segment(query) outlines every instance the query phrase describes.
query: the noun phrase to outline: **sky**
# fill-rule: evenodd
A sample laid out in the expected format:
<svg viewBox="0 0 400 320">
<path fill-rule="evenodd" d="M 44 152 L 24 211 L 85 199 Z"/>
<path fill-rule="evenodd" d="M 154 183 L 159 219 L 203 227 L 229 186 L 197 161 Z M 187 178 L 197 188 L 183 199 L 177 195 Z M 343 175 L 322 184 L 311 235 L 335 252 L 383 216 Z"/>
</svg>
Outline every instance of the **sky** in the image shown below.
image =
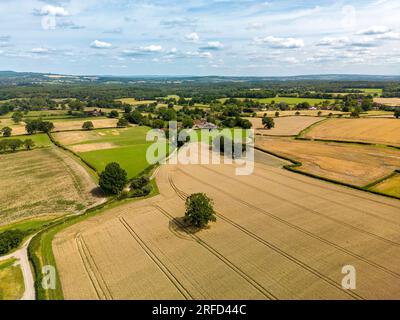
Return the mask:
<svg viewBox="0 0 400 320">
<path fill-rule="evenodd" d="M 20 0 L 0 0 L 0 70 L 6 70 L 85 75 L 189 75 L 254 76 L 278 76 L 316 74 L 365 74 L 400 75 L 400 0 L 340 0 L 336 1 L 256 0 Z"/>
</svg>

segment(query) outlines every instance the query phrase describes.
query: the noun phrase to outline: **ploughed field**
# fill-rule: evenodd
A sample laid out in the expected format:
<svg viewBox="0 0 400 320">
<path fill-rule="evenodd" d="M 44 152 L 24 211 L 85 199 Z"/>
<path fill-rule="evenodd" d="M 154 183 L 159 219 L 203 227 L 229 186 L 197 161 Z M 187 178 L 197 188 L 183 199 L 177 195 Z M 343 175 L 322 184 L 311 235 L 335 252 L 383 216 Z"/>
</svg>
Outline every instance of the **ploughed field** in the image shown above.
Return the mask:
<svg viewBox="0 0 400 320">
<path fill-rule="evenodd" d="M 314 139 L 332 140 L 353 141 L 400 146 L 400 119 L 363 118 L 365 119 L 331 119 L 315 126 L 304 135 L 305 138 Z"/>
<path fill-rule="evenodd" d="M 235 165 L 163 165 L 158 172 L 156 180 L 161 194 L 151 199 L 124 204 L 72 226 L 56 235 L 53 247 L 65 299 L 386 299 L 400 299 L 400 224 L 398 219 L 400 206 L 398 201 L 331 184 L 262 164 L 256 164 L 254 173 L 249 176 L 235 176 Z M 181 218 L 184 214 L 184 198 L 194 192 L 204 192 L 214 200 L 217 213 L 217 222 L 211 224 L 210 228 L 191 234 L 181 226 Z M 341 285 L 343 277 L 342 266 L 353 265 L 357 273 L 357 290 L 344 290 Z"/>
<path fill-rule="evenodd" d="M 278 136 L 294 136 L 298 135 L 301 131 L 314 124 L 318 122 L 323 120 L 323 118 L 303 116 L 290 116 L 286 117 L 282 117 L 274 118 L 274 122 L 275 126 L 271 129 L 265 129 L 262 123 L 262 118 L 246 118 L 252 123 L 252 127 L 255 131 L 255 134 L 267 135 Z"/>
<path fill-rule="evenodd" d="M 53 147 L 49 147 L 0 155 L 0 225 L 8 224 L 23 219 L 41 216 L 52 216 L 63 215 L 81 210 L 85 207 L 97 201 L 97 197 L 91 193 L 97 187 L 85 169 L 68 155 Z"/>
<path fill-rule="evenodd" d="M 296 169 L 316 175 L 358 186 L 365 186 L 394 172 L 395 170 L 400 168 L 400 150 L 392 148 L 380 147 L 366 145 L 348 144 L 329 142 L 295 140 L 286 138 L 273 138 L 261 137 L 256 140 L 256 146 L 264 150 L 301 162 L 303 165 Z"/>
</svg>

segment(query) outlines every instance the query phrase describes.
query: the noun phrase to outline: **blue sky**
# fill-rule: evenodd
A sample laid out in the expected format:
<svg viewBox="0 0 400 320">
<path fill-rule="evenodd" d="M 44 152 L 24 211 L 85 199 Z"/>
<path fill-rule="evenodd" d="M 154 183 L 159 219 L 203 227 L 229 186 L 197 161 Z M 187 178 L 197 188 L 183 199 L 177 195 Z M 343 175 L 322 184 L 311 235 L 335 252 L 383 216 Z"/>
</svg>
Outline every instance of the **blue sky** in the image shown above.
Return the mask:
<svg viewBox="0 0 400 320">
<path fill-rule="evenodd" d="M 400 0 L 329 1 L 249 0 L 50 0 L 0 0 L 0 70 L 31 71 L 72 74 L 153 75 L 245 75 L 268 76 L 339 73 L 384 74 L 400 74 Z"/>
</svg>

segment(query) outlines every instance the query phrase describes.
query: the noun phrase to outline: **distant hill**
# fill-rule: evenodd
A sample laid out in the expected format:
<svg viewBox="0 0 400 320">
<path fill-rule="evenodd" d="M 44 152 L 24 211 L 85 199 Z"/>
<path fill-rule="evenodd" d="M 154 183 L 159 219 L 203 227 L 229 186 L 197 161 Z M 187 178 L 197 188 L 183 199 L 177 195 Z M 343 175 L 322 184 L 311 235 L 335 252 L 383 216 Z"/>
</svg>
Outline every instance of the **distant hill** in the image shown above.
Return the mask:
<svg viewBox="0 0 400 320">
<path fill-rule="evenodd" d="M 243 77 L 217 76 L 123 76 L 101 75 L 97 76 L 77 75 L 48 74 L 44 73 L 4 71 L 0 71 L 0 85 L 25 85 L 51 83 L 55 84 L 60 83 L 100 83 L 133 83 L 144 82 L 155 83 L 160 82 L 164 83 L 169 82 L 173 83 L 186 82 L 208 83 L 231 82 L 249 82 L 272 81 L 362 81 L 400 81 L 400 76 L 375 75 L 339 74 L 315 75 L 307 75 L 289 76 L 275 77 L 271 76 L 255 77 L 251 76 Z"/>
</svg>

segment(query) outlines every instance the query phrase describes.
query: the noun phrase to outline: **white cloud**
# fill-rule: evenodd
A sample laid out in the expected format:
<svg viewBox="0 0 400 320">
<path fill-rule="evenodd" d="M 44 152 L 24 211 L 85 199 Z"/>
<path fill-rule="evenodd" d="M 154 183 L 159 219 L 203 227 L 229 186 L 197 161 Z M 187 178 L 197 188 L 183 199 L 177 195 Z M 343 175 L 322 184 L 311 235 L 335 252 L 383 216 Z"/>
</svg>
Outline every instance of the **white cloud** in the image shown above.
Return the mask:
<svg viewBox="0 0 400 320">
<path fill-rule="evenodd" d="M 98 49 L 107 49 L 112 47 L 112 44 L 110 43 L 97 40 L 94 40 L 90 45 L 90 47 Z"/>
<path fill-rule="evenodd" d="M 69 15 L 68 11 L 67 11 L 62 7 L 55 6 L 51 5 L 46 5 L 41 8 L 40 13 L 42 15 L 62 16 L 67 16 Z"/>
<path fill-rule="evenodd" d="M 389 40 L 400 40 L 400 33 L 398 32 L 391 32 L 393 31 L 378 35 L 375 37 L 376 39 Z"/>
<path fill-rule="evenodd" d="M 186 35 L 185 38 L 186 40 L 190 41 L 194 41 L 194 42 L 199 40 L 200 39 L 199 35 L 195 32 L 193 32 L 191 33 Z"/>
<path fill-rule="evenodd" d="M 224 48 L 224 46 L 221 42 L 217 41 L 211 41 L 206 43 L 208 44 L 200 48 L 203 50 L 220 50 Z"/>
<path fill-rule="evenodd" d="M 268 37 L 261 38 L 257 38 L 255 39 L 256 43 L 263 43 L 275 48 L 284 48 L 289 49 L 300 48 L 304 47 L 304 42 L 302 39 L 290 38 L 282 38 L 271 36 L 266 36 Z"/>
<path fill-rule="evenodd" d="M 48 53 L 49 51 L 49 49 L 41 47 L 39 47 L 31 49 L 31 52 L 37 54 L 41 54 Z"/>
<path fill-rule="evenodd" d="M 366 29 L 362 30 L 361 30 L 356 33 L 359 35 L 378 35 L 387 33 L 391 31 L 391 29 L 385 26 L 372 26 Z"/>
<path fill-rule="evenodd" d="M 140 50 L 144 52 L 161 52 L 163 51 L 163 47 L 160 45 L 148 45 L 150 46 L 146 46 L 140 47 Z"/>
<path fill-rule="evenodd" d="M 186 52 L 186 55 L 190 57 L 197 57 L 211 59 L 213 58 L 213 56 L 211 52 L 201 52 L 197 51 L 193 52 L 190 51 Z"/>
<path fill-rule="evenodd" d="M 317 46 L 340 46 L 348 44 L 351 41 L 346 37 L 342 37 L 338 38 L 334 37 L 325 37 L 316 43 Z"/>
</svg>

